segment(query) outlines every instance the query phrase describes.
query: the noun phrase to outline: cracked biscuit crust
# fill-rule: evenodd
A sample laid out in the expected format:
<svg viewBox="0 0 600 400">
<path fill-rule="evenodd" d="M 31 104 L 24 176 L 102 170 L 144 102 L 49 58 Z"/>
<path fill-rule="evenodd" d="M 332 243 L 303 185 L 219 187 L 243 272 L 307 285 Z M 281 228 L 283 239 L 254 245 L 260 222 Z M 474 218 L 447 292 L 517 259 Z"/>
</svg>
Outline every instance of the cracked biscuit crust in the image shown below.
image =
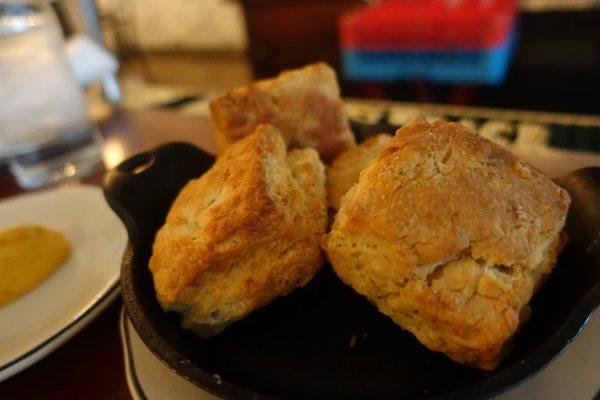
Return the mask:
<svg viewBox="0 0 600 400">
<path fill-rule="evenodd" d="M 281 135 L 272 126 L 260 125 L 256 132 L 235 144 L 200 178 L 190 181 L 180 192 L 169 211 L 165 225 L 157 232 L 149 265 L 153 275 L 157 298 L 165 311 L 176 311 L 182 314 L 182 326 L 193 330 L 201 336 L 209 336 L 223 330 L 227 324 L 240 319 L 256 309 L 308 282 L 323 264 L 324 258 L 319 244 L 326 229 L 327 216 L 324 181 L 324 168 L 315 150 L 307 149 L 287 151 Z"/>
<path fill-rule="evenodd" d="M 432 350 L 443 352 L 456 361 L 489 370 L 498 366 L 504 344 L 513 336 L 527 311 L 527 303 L 541 281 L 551 270 L 562 247 L 561 233 L 570 200 L 568 194 L 545 176 L 528 167 L 507 151 L 459 124 L 438 121 L 432 124 L 420 119 L 413 119 L 395 135 L 361 175 L 359 181 L 345 196 L 331 231 L 324 240 L 324 247 L 337 274 L 346 283 L 365 296 L 383 312 Z"/>
<path fill-rule="evenodd" d="M 362 170 L 367 167 L 370 162 L 385 146 L 391 137 L 390 135 L 383 133 L 371 137 L 355 147 L 349 149 L 339 155 L 327 170 L 327 178 L 326 183 L 327 187 L 328 203 L 333 209 L 338 210 L 340 206 L 342 198 L 357 181 Z"/>
<path fill-rule="evenodd" d="M 315 63 L 303 68 L 287 71 L 275 78 L 258 81 L 249 86 L 236 89 L 211 101 L 210 108 L 217 141 L 217 149 L 219 155 L 238 140 L 252 133 L 257 126 L 262 123 L 272 125 L 279 129 L 289 147 L 311 147 L 316 149 L 324 161 L 330 161 L 339 153 L 355 145 L 355 140 L 346 117 L 335 72 L 331 67 L 324 63 Z"/>
</svg>

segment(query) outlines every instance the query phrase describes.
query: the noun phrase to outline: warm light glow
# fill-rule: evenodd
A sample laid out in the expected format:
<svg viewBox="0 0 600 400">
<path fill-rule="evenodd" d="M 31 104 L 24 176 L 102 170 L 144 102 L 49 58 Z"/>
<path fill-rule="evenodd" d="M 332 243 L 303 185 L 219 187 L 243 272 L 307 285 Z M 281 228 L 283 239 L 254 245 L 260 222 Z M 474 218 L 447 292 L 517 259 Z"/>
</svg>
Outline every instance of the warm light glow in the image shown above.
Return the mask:
<svg viewBox="0 0 600 400">
<path fill-rule="evenodd" d="M 76 168 L 74 164 L 70 163 L 66 163 L 63 168 L 63 175 L 66 177 L 70 177 L 74 176 L 76 172 Z"/>
<path fill-rule="evenodd" d="M 105 166 L 109 169 L 114 168 L 118 164 L 125 159 L 126 154 L 126 150 L 124 144 L 120 140 L 111 138 L 104 142 L 103 159 Z"/>
</svg>

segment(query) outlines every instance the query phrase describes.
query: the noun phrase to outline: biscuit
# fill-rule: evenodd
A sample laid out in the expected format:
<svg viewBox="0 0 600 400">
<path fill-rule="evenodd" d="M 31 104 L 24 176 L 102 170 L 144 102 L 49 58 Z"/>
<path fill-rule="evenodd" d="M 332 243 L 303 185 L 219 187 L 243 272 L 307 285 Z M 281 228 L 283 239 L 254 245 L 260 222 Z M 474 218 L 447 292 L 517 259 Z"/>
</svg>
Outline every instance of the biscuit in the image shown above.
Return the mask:
<svg viewBox="0 0 600 400">
<path fill-rule="evenodd" d="M 324 247 L 336 273 L 344 282 L 369 299 L 382 312 L 432 350 L 442 352 L 458 362 L 489 370 L 498 366 L 504 347 L 526 317 L 528 301 L 544 277 L 549 274 L 562 247 L 561 233 L 570 201 L 568 194 L 545 176 L 525 165 L 507 151 L 459 124 L 439 121 L 430 124 L 421 119 L 413 119 L 397 133 L 362 173 L 358 183 L 345 195 L 331 231 L 324 239 Z"/>
<path fill-rule="evenodd" d="M 327 177 L 326 181 L 328 201 L 328 205 L 335 210 L 339 209 L 342 198 L 357 181 L 362 170 L 367 167 L 371 160 L 384 148 L 391 136 L 383 133 L 371 137 L 355 147 L 349 149 L 338 155 L 327 170 Z"/>
<path fill-rule="evenodd" d="M 210 106 L 211 114 L 216 136 L 218 155 L 222 154 L 226 149 L 238 140 L 252 133 L 259 124 L 264 123 L 272 125 L 279 129 L 289 147 L 311 147 L 316 149 L 324 161 L 331 161 L 337 154 L 355 145 L 355 141 L 345 114 L 335 71 L 325 63 L 316 63 L 300 69 L 287 71 L 272 79 L 260 80 L 249 86 L 236 89 L 211 101 Z"/>
<path fill-rule="evenodd" d="M 158 301 L 165 311 L 176 311 L 182 314 L 182 326 L 195 332 L 200 336 L 207 337 L 219 332 L 232 322 L 240 319 L 276 298 L 306 284 L 325 262 L 319 243 L 326 229 L 327 215 L 323 165 L 314 149 L 306 149 L 287 151 L 282 137 L 274 127 L 261 124 L 253 134 L 231 146 L 203 176 L 188 183 L 181 191 L 171 207 L 164 225 L 157 233 L 149 266 L 152 273 Z"/>
</svg>

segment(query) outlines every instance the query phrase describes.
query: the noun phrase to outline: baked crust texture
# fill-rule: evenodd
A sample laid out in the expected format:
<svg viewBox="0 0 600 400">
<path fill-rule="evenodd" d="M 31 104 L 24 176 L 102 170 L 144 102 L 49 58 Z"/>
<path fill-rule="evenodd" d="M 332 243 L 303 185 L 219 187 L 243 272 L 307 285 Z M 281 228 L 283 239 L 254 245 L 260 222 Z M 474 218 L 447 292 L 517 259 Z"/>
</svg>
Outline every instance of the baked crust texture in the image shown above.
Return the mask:
<svg viewBox="0 0 600 400">
<path fill-rule="evenodd" d="M 324 239 L 324 247 L 336 273 L 344 282 L 369 299 L 383 313 L 416 336 L 418 340 L 432 350 L 443 352 L 455 361 L 488 370 L 498 366 L 505 345 L 514 334 L 527 314 L 527 304 L 535 290 L 550 272 L 564 243 L 561 233 L 570 201 L 568 194 L 542 174 L 527 166 L 506 150 L 459 124 L 440 121 L 429 123 L 422 119 L 413 119 L 397 133 L 361 174 L 359 180 L 344 197 L 330 233 Z"/>
<path fill-rule="evenodd" d="M 331 67 L 324 63 L 316 63 L 297 69 L 284 72 L 275 78 L 258 81 L 248 86 L 235 89 L 211 101 L 210 108 L 216 136 L 218 154 L 222 154 L 227 148 L 240 139 L 251 134 L 259 124 L 270 124 L 279 129 L 289 147 L 311 147 L 316 149 L 324 161 L 329 162 L 339 153 L 355 145 L 355 141 L 345 113 L 335 72 Z"/>
<path fill-rule="evenodd" d="M 229 148 L 203 176 L 188 183 L 181 191 L 171 207 L 164 225 L 157 233 L 149 266 L 152 273 L 158 301 L 165 311 L 176 311 L 182 314 L 182 327 L 194 330 L 199 336 L 209 336 L 219 332 L 232 322 L 240 319 L 279 296 L 287 294 L 297 287 L 305 285 L 322 266 L 324 258 L 319 244 L 326 229 L 327 218 L 324 168 L 315 149 L 287 150 L 281 134 L 272 126 L 260 125 L 253 134 L 239 141 Z"/>
<path fill-rule="evenodd" d="M 391 137 L 389 134 L 382 133 L 369 138 L 355 147 L 349 149 L 338 155 L 332 163 L 327 169 L 327 178 L 326 182 L 327 186 L 328 205 L 335 210 L 339 210 L 342 198 L 348 191 L 358 180 L 360 174 L 385 146 Z"/>
</svg>

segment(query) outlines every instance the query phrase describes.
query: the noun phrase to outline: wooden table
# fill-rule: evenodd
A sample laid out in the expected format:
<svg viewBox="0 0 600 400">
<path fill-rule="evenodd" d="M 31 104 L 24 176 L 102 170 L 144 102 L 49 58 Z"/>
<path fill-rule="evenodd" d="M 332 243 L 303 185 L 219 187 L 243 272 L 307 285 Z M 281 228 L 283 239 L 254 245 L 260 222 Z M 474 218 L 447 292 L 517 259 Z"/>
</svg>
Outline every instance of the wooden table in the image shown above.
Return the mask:
<svg viewBox="0 0 600 400">
<path fill-rule="evenodd" d="M 105 310 L 92 322 L 65 344 L 37 363 L 7 380 L 0 383 L 0 399 L 14 400 L 23 399 L 66 400 L 75 399 L 79 400 L 108 399 L 114 400 L 131 399 L 125 377 L 123 357 L 119 334 L 118 318 L 122 300 L 118 299 Z M 104 160 L 107 168 L 113 167 L 119 162 L 130 155 L 166 142 L 181 141 L 192 143 L 208 151 L 214 151 L 215 145 L 210 122 L 207 118 L 183 116 L 173 111 L 125 111 L 117 110 L 111 117 L 100 123 L 100 129 L 105 139 L 104 148 Z M 6 166 L 0 169 L 0 198 L 4 198 L 24 191 L 17 186 Z M 85 182 L 100 185 L 105 169 L 100 169 L 85 179 Z"/>
</svg>

